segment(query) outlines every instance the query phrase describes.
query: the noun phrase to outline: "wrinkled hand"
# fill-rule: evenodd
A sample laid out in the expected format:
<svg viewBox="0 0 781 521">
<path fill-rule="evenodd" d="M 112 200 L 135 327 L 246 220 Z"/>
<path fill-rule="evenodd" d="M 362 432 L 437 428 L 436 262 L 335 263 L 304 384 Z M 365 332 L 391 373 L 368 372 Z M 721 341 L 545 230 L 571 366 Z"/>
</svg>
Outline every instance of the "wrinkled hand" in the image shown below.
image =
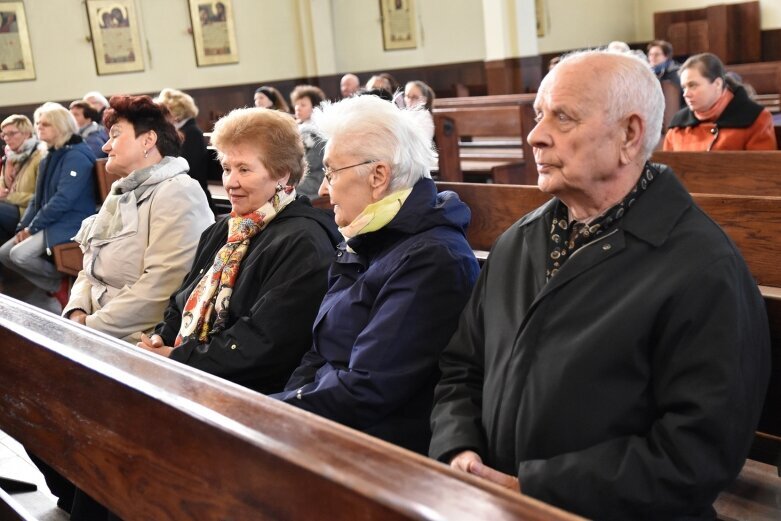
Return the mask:
<svg viewBox="0 0 781 521">
<path fill-rule="evenodd" d="M 141 337 L 141 341 L 137 343 L 137 347 L 143 348 L 148 351 L 165 357 L 169 357 L 174 348 L 172 347 L 164 345 L 162 338 L 156 334 L 149 336 L 142 333 Z"/>
<path fill-rule="evenodd" d="M 468 473 L 487 480 L 513 491 L 520 492 L 521 488 L 517 477 L 502 473 L 483 464 L 479 455 L 473 451 L 466 450 L 460 453 L 451 459 L 450 464 L 451 468 Z"/>
<path fill-rule="evenodd" d="M 87 313 L 79 309 L 71 311 L 67 318 L 72 321 L 76 322 L 83 325 L 86 325 L 86 321 Z"/>
<path fill-rule="evenodd" d="M 31 236 L 31 234 L 29 230 L 29 228 L 24 228 L 24 229 L 18 232 L 15 236 L 15 244 L 18 244 L 22 242 Z"/>
</svg>

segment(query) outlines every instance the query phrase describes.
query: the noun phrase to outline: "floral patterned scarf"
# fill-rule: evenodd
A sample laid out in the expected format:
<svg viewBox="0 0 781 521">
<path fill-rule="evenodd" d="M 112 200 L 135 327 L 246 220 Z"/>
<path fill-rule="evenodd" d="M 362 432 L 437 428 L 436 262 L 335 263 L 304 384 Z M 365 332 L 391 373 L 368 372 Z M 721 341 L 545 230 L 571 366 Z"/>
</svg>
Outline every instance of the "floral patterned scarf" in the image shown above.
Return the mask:
<svg viewBox="0 0 781 521">
<path fill-rule="evenodd" d="M 272 199 L 255 211 L 245 215 L 239 216 L 232 212 L 229 219 L 227 243 L 217 252 L 213 264 L 196 286 L 188 298 L 184 307 L 181 326 L 173 347 L 176 347 L 195 335 L 200 343 L 208 342 L 208 336 L 225 328 L 232 291 L 239 273 L 240 265 L 248 249 L 251 239 L 260 232 L 289 204 L 297 198 L 293 187 L 286 187 L 276 192 Z"/>
</svg>

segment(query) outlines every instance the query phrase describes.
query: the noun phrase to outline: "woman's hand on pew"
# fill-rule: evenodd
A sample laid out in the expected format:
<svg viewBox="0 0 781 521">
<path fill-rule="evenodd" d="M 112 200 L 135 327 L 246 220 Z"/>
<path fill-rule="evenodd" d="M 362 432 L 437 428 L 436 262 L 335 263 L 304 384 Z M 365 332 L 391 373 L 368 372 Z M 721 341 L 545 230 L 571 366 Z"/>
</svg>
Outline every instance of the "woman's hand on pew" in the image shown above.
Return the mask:
<svg viewBox="0 0 781 521">
<path fill-rule="evenodd" d="M 86 321 L 87 313 L 83 310 L 79 309 L 75 309 L 67 315 L 68 319 L 83 325 L 86 325 Z"/>
<path fill-rule="evenodd" d="M 520 492 L 521 488 L 517 477 L 502 473 L 483 464 L 479 455 L 473 451 L 466 450 L 460 453 L 451 459 L 450 464 L 451 468 L 465 472 L 487 480 L 513 491 Z"/>
<path fill-rule="evenodd" d="M 149 336 L 143 333 L 141 336 L 141 341 L 137 343 L 137 347 L 143 348 L 148 351 L 165 357 L 169 357 L 174 348 L 164 345 L 162 338 L 156 334 Z"/>
</svg>

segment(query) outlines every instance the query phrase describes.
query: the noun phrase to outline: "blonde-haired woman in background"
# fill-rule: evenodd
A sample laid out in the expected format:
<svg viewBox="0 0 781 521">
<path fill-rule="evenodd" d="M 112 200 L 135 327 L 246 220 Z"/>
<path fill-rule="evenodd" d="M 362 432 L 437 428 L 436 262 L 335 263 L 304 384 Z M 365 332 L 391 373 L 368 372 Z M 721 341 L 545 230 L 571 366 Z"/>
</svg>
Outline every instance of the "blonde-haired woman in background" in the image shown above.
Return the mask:
<svg viewBox="0 0 781 521">
<path fill-rule="evenodd" d="M 52 261 L 43 255 L 51 255 L 51 248 L 71 240 L 78 230 L 83 219 L 95 212 L 96 202 L 93 169 L 95 157 L 89 148 L 77 134 L 77 123 L 68 109 L 56 103 L 46 102 L 34 112 L 35 125 L 38 138 L 48 146 L 48 155 L 40 164 L 34 196 L 16 230 L 16 235 L 0 247 L 0 263 L 20 274 L 39 288 L 46 291 L 63 305 L 67 302 L 68 282 L 57 270 Z"/>
<path fill-rule="evenodd" d="M 215 154 L 208 150 L 204 140 L 204 134 L 197 124 L 196 120 L 199 110 L 191 96 L 179 90 L 168 88 L 164 88 L 154 101 L 166 107 L 173 117 L 175 127 L 182 135 L 183 139 L 180 154 L 189 164 L 189 175 L 198 182 L 205 194 L 210 208 L 214 208 L 208 185 L 209 171 L 218 169 Z"/>
<path fill-rule="evenodd" d="M 4 243 L 15 235 L 17 225 L 33 196 L 38 173 L 38 167 L 46 152 L 46 146 L 39 141 L 34 133 L 32 123 L 25 115 L 11 115 L 0 123 L 0 137 L 5 143 L 4 157 L 0 169 L 0 244 Z"/>
</svg>

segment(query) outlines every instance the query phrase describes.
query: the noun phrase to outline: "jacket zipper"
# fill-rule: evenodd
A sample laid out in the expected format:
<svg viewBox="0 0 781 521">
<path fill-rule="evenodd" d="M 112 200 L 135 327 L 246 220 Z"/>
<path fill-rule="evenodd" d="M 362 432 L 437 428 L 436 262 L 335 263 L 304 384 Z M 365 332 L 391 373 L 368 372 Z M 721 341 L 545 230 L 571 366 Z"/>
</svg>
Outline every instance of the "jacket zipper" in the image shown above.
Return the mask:
<svg viewBox="0 0 781 521">
<path fill-rule="evenodd" d="M 616 228 L 607 234 L 589 243 L 588 243 L 577 250 L 570 256 L 570 260 L 571 259 L 576 255 L 586 248 L 592 245 L 597 243 L 606 238 L 609 237 L 618 231 L 618 228 Z"/>
</svg>

